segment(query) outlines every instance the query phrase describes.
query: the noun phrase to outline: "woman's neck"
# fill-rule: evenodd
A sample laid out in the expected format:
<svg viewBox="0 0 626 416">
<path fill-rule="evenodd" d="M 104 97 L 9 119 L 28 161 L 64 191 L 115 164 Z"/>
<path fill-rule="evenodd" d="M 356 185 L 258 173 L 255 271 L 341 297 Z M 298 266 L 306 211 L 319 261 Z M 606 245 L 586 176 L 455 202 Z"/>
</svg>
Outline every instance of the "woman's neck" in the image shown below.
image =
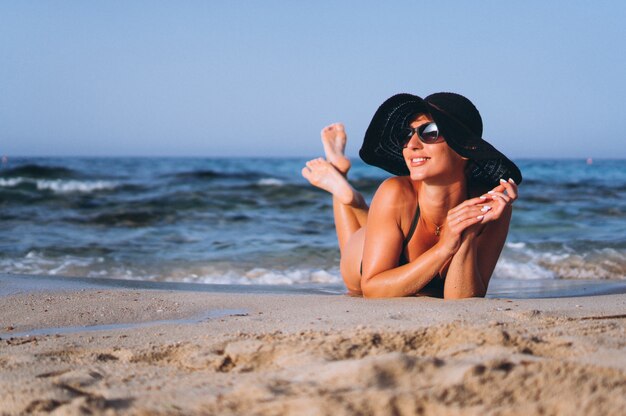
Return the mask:
<svg viewBox="0 0 626 416">
<path fill-rule="evenodd" d="M 467 199 L 467 182 L 464 178 L 447 184 L 429 184 L 422 181 L 415 183 L 418 196 L 418 203 L 422 214 L 426 213 L 427 219 L 436 224 L 440 224 L 444 222 L 449 210 L 455 207 Z"/>
</svg>

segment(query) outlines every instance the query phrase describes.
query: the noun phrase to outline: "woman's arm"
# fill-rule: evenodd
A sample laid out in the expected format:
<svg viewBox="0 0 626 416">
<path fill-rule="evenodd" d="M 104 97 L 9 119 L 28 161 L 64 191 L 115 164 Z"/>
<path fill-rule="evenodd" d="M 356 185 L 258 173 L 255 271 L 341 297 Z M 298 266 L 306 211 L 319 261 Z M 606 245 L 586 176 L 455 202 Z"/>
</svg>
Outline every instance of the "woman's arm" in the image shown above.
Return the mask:
<svg viewBox="0 0 626 416">
<path fill-rule="evenodd" d="M 418 260 L 398 267 L 398 261 L 403 249 L 404 234 L 402 230 L 401 212 L 409 209 L 401 205 L 414 200 L 406 189 L 400 178 L 391 178 L 382 183 L 372 201 L 369 212 L 365 238 L 365 244 L 363 254 L 361 288 L 364 297 L 399 297 L 412 295 L 428 284 L 439 271 L 450 257 L 450 253 L 446 253 L 441 247 L 434 247 L 422 254 Z"/>
<path fill-rule="evenodd" d="M 512 211 L 510 207 L 499 220 L 488 225 L 480 236 L 470 233 L 463 237 L 461 245 L 457 253 L 453 256 L 445 276 L 444 293 L 444 299 L 455 299 L 473 297 L 484 297 L 488 288 L 488 284 L 506 239 Z"/>
<path fill-rule="evenodd" d="M 418 292 L 432 280 L 451 257 L 452 256 L 440 247 L 435 246 L 425 252 L 417 259 L 411 262 L 401 266 L 397 267 L 397 260 L 394 267 L 383 271 L 376 272 L 378 268 L 374 264 L 367 273 L 364 265 L 364 273 L 361 282 L 361 289 L 364 297 L 372 298 L 377 297 L 401 297 L 413 295 Z"/>
<path fill-rule="evenodd" d="M 517 188 L 514 183 L 504 182 L 489 194 L 492 201 L 491 210 L 485 214 L 481 223 L 469 228 L 463 235 L 461 245 L 457 253 L 453 256 L 445 276 L 444 299 L 454 299 L 472 297 L 484 297 L 490 280 L 506 240 L 512 213 L 511 205 L 517 197 Z M 506 189 L 507 194 L 502 193 Z"/>
<path fill-rule="evenodd" d="M 446 227 L 440 241 L 434 246 L 406 265 L 398 266 L 398 262 L 403 246 L 404 235 L 401 228 L 400 212 L 405 211 L 399 204 L 411 201 L 410 195 L 403 194 L 402 179 L 393 178 L 384 182 L 377 192 L 370 208 L 363 255 L 361 289 L 365 297 L 397 297 L 413 295 L 429 283 L 444 267 L 458 250 L 461 244 L 461 237 L 464 230 L 481 221 L 479 204 L 485 199 L 477 198 L 466 201 L 449 212 Z"/>
</svg>

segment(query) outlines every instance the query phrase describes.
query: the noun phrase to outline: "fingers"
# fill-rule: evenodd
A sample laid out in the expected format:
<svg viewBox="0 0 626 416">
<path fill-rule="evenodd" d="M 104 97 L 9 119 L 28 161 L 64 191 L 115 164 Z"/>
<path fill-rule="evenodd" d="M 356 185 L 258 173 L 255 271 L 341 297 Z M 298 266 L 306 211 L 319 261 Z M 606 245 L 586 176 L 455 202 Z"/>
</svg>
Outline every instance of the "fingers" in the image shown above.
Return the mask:
<svg viewBox="0 0 626 416">
<path fill-rule="evenodd" d="M 512 198 L 502 192 L 489 191 L 488 194 L 492 199 L 499 199 L 503 201 L 507 204 L 511 202 L 512 202 Z"/>
<path fill-rule="evenodd" d="M 455 220 L 456 224 L 462 224 L 464 228 L 465 227 L 469 225 L 466 224 L 472 224 L 476 222 L 480 222 L 484 217 L 484 215 L 480 214 L 482 215 L 478 215 L 474 216 L 475 215 L 465 216 L 461 217 Z"/>
<path fill-rule="evenodd" d="M 492 209 L 487 213 L 485 215 L 484 222 L 489 222 L 498 220 L 504 213 L 507 207 L 511 207 L 512 203 L 518 198 L 517 186 L 513 180 L 509 179 L 509 181 L 501 180 L 499 185 L 492 190 L 488 192 L 485 196 L 492 201 L 490 205 Z"/>
<path fill-rule="evenodd" d="M 511 179 L 508 180 L 500 179 L 500 184 L 495 187 L 485 195 L 482 195 L 488 197 L 493 194 L 500 195 L 504 195 L 508 197 L 508 201 L 515 201 L 518 196 L 518 188 L 516 183 Z M 506 194 L 503 193 L 506 192 Z"/>
<path fill-rule="evenodd" d="M 492 210 L 492 207 L 488 205 L 475 205 L 471 206 L 466 206 L 455 212 L 450 212 L 446 220 L 447 224 L 451 228 L 453 232 L 460 233 L 466 228 L 474 224 L 483 220 L 484 216 Z"/>
<path fill-rule="evenodd" d="M 468 218 L 475 217 L 483 215 L 488 212 L 493 208 L 491 206 L 484 204 L 485 205 L 480 205 L 466 206 L 454 212 L 450 211 L 447 218 L 448 222 L 457 223 L 463 221 Z"/>
<path fill-rule="evenodd" d="M 453 214 L 461 211 L 467 207 L 477 205 L 485 202 L 488 197 L 486 196 L 482 196 L 480 197 L 472 198 L 465 201 L 448 211 L 448 214 Z"/>
<path fill-rule="evenodd" d="M 459 235 L 465 230 L 475 224 L 480 223 L 484 220 L 485 216 L 483 215 L 465 215 L 457 218 L 447 225 L 450 231 L 454 234 Z"/>
<path fill-rule="evenodd" d="M 505 203 L 511 205 L 518 197 L 518 190 L 517 186 L 511 178 L 507 181 L 503 179 L 500 179 L 500 184 L 487 193 L 485 196 L 494 200 L 501 200 Z"/>
<path fill-rule="evenodd" d="M 506 190 L 507 195 L 508 195 L 513 201 L 517 199 L 518 192 L 517 191 L 517 186 L 514 181 L 510 179 L 507 181 L 503 179 L 499 179 L 501 184 L 496 188 L 504 187 Z M 501 192 L 503 192 L 499 190 L 495 190 Z"/>
</svg>

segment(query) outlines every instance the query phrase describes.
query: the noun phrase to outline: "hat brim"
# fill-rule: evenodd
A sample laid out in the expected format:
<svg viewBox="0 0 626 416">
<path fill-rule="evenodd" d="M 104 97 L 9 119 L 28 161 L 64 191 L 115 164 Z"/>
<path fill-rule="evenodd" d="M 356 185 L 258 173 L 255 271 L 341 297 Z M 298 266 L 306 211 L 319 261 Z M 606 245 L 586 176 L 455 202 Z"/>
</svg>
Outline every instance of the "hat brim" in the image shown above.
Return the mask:
<svg viewBox="0 0 626 416">
<path fill-rule="evenodd" d="M 399 94 L 391 97 L 380 106 L 374 115 L 366 132 L 363 144 L 359 152 L 361 159 L 366 163 L 383 169 L 395 175 L 402 176 L 410 175 L 402 152 L 403 146 L 400 131 L 408 126 L 415 118 L 420 113 L 430 114 L 448 144 L 456 153 L 472 161 L 468 173 L 468 179 L 481 182 L 490 186 L 497 186 L 501 178 L 506 179 L 512 178 L 517 184 L 521 183 L 522 176 L 518 167 L 503 154 L 481 137 L 476 135 L 462 123 L 444 110 L 422 98 L 411 94 Z"/>
</svg>

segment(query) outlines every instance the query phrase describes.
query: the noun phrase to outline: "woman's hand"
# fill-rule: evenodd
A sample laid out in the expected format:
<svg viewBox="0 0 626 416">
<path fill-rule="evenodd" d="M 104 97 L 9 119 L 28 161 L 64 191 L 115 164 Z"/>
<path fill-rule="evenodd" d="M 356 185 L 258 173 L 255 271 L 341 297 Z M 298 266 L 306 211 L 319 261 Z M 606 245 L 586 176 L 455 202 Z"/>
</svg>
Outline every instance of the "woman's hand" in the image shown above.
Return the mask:
<svg viewBox="0 0 626 416">
<path fill-rule="evenodd" d="M 509 209 L 518 196 L 517 186 L 513 180 L 506 181 L 501 178 L 500 184 L 481 197 L 484 201 L 483 205 L 484 215 L 480 222 L 472 226 L 468 227 L 464 233 L 465 237 L 474 237 L 480 235 L 487 223 L 496 221 L 503 217 L 505 210 Z"/>
<path fill-rule="evenodd" d="M 458 250 L 461 244 L 463 233 L 470 228 L 483 222 L 486 213 L 493 209 L 488 205 L 494 203 L 488 197 L 483 196 L 467 200 L 463 202 L 449 211 L 443 229 L 441 237 L 438 243 L 446 252 L 452 255 Z"/>
<path fill-rule="evenodd" d="M 518 188 L 514 181 L 510 179 L 507 181 L 500 179 L 501 184 L 494 188 L 485 195 L 490 201 L 488 205 L 490 207 L 489 211 L 485 213 L 484 219 L 482 220 L 482 224 L 500 219 L 504 211 L 513 204 L 518 197 Z"/>
<path fill-rule="evenodd" d="M 463 236 L 475 236 L 480 234 L 486 223 L 496 221 L 501 218 L 505 210 L 512 205 L 518 196 L 517 186 L 513 180 L 506 181 L 501 179 L 501 183 L 486 194 L 480 197 L 469 199 L 460 204 L 449 211 L 439 244 L 450 253 L 453 254 L 459 249 Z"/>
</svg>

